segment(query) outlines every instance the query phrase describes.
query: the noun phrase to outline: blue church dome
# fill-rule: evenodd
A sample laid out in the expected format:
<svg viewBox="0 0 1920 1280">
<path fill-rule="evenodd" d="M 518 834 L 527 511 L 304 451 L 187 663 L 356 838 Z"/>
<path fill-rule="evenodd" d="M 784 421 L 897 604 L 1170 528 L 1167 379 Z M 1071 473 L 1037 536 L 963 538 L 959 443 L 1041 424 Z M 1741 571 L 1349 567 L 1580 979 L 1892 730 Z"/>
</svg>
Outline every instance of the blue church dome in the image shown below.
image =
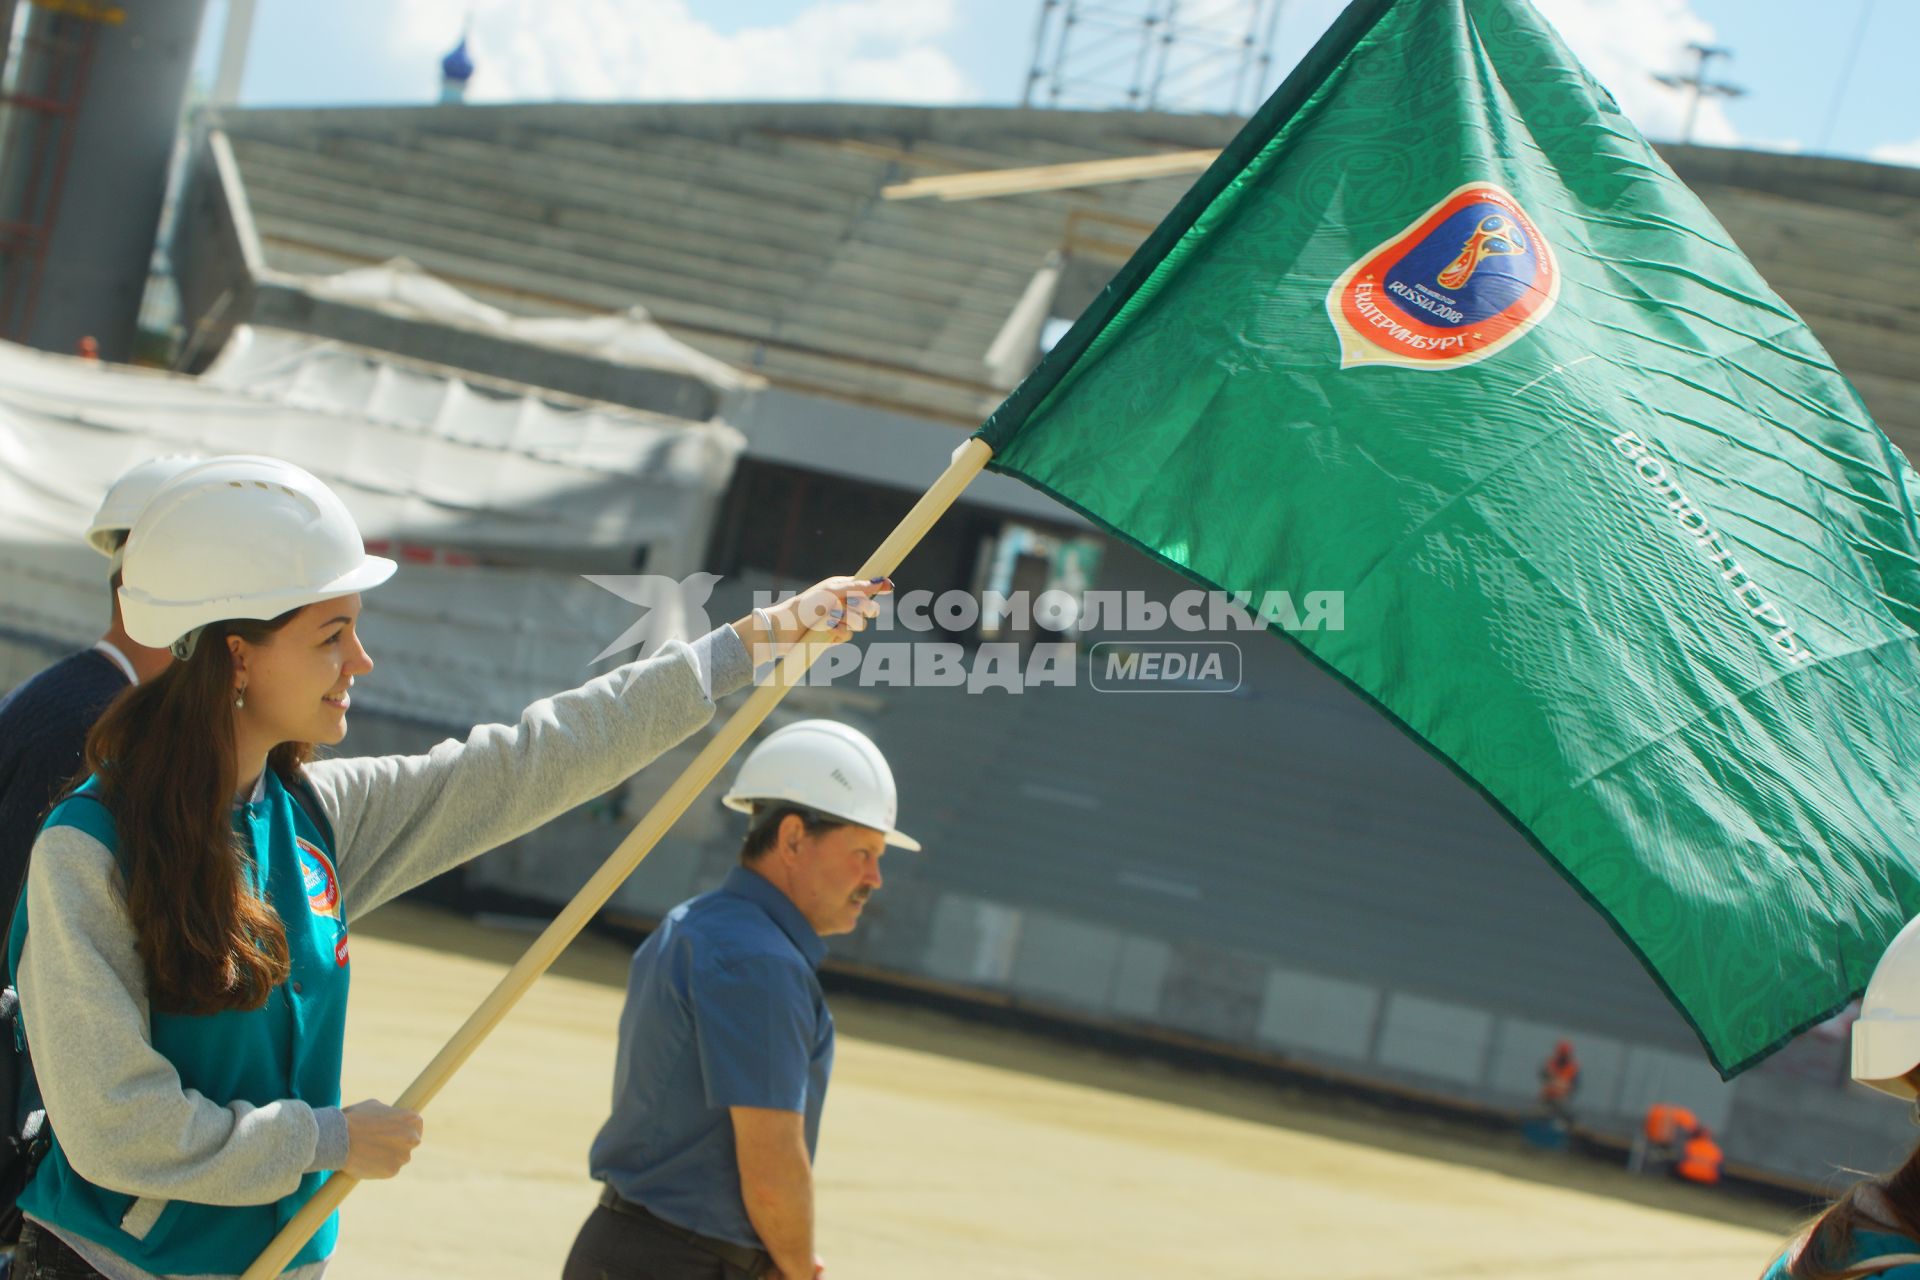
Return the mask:
<svg viewBox="0 0 1920 1280">
<path fill-rule="evenodd" d="M 464 34 L 457 46 L 443 58 L 441 65 L 443 76 L 449 80 L 463 82 L 469 80 L 475 69 L 473 60 L 468 52 L 466 38 Z"/>
</svg>

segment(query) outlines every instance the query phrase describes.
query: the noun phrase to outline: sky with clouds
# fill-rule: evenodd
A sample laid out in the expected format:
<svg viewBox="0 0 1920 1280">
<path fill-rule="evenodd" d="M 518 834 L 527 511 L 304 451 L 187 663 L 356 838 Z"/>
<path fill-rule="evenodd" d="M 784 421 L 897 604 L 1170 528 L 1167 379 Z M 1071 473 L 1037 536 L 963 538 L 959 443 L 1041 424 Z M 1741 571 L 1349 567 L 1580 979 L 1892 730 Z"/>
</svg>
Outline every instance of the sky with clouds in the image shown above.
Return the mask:
<svg viewBox="0 0 1920 1280">
<path fill-rule="evenodd" d="M 474 101 L 826 99 L 947 104 L 1003 104 L 1019 100 L 1030 67 L 1041 0 L 406 0 L 258 0 L 242 101 L 247 106 L 429 102 L 437 95 L 439 61 L 470 23 L 476 72 L 469 93 Z M 1920 100 L 1909 90 L 1911 51 L 1920 45 L 1920 3 L 1910 0 L 1534 0 L 1645 133 L 1659 140 L 1680 135 L 1686 96 L 1654 81 L 1654 73 L 1690 70 L 1689 41 L 1729 46 L 1734 57 L 1715 63 L 1710 76 L 1745 88 L 1744 96 L 1706 100 L 1695 125 L 1695 141 L 1844 155 L 1920 165 Z M 1281 0 L 1273 82 L 1302 55 L 1344 5 L 1344 0 Z M 203 65 L 210 66 L 228 0 L 212 0 Z"/>
</svg>

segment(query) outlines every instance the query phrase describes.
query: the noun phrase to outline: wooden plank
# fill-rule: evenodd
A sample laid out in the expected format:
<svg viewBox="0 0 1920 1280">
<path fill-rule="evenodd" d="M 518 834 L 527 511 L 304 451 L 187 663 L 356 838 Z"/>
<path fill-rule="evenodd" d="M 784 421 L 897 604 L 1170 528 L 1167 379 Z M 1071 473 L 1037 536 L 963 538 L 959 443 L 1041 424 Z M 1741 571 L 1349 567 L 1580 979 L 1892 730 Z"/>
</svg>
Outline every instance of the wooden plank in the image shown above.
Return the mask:
<svg viewBox="0 0 1920 1280">
<path fill-rule="evenodd" d="M 1220 154 L 1215 150 L 1194 150 L 1158 155 L 943 175 L 916 179 L 882 188 L 882 195 L 890 201 L 934 197 L 947 201 L 966 200 L 1140 180 L 1202 172 Z"/>
</svg>

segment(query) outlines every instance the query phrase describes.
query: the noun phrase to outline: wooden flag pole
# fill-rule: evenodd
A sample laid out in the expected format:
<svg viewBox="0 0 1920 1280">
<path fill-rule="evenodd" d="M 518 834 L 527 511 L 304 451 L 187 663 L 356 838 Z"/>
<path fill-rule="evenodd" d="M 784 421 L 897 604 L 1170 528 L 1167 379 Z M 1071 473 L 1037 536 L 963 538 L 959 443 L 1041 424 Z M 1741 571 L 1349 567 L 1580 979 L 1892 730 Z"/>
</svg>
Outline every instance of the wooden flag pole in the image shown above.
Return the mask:
<svg viewBox="0 0 1920 1280">
<path fill-rule="evenodd" d="M 1019 168 L 930 175 L 882 187 L 883 198 L 892 201 L 932 198 L 950 202 L 1040 192 L 1197 173 L 1206 170 L 1219 155 L 1219 150 L 1197 150 Z"/>
<path fill-rule="evenodd" d="M 807 640 L 793 646 L 782 658 L 776 677 L 752 692 L 554 921 L 547 928 L 394 1104 L 401 1109 L 421 1111 L 634 870 L 812 664 L 832 643 Z M 856 576 L 870 578 L 889 576 L 986 464 L 992 451 L 977 437 L 957 450 L 950 465 L 860 568 Z M 247 1270 L 241 1280 L 270 1280 L 278 1275 L 358 1183 L 358 1179 L 336 1173 L 282 1229 Z"/>
</svg>

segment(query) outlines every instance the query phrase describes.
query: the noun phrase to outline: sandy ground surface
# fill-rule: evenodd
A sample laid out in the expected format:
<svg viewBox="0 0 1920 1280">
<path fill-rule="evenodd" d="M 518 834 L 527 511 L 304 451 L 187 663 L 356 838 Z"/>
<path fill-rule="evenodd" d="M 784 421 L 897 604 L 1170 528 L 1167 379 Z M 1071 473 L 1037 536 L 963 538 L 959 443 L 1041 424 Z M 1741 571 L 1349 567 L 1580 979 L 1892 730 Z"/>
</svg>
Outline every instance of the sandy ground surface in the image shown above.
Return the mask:
<svg viewBox="0 0 1920 1280">
<path fill-rule="evenodd" d="M 840 1049 L 817 1161 L 819 1241 L 832 1280 L 1132 1277 L 1561 1277 L 1633 1275 L 1638 1280 L 1755 1280 L 1795 1216 L 1772 1206 L 1631 1177 L 1591 1161 L 1532 1152 L 1513 1139 L 1158 1064 L 1133 1062 L 914 1009 L 836 997 Z M 604 1117 L 628 950 L 607 940 L 582 939 L 428 1108 L 426 1144 L 397 1181 L 364 1184 L 347 1200 L 333 1280 L 554 1278 L 598 1188 L 586 1176 L 586 1148 Z M 398 1095 L 533 936 L 399 904 L 360 922 L 354 938 L 355 988 L 347 1045 L 347 1100 Z"/>
</svg>

